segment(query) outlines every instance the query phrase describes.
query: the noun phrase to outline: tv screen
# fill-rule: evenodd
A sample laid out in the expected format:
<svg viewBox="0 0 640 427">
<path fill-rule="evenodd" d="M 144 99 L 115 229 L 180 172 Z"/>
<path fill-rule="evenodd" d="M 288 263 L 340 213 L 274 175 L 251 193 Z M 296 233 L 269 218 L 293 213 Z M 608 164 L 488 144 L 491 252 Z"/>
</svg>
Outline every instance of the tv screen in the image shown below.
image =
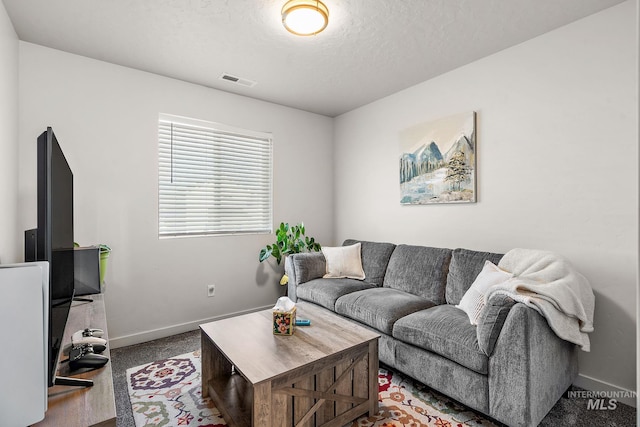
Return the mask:
<svg viewBox="0 0 640 427">
<path fill-rule="evenodd" d="M 54 384 L 64 331 L 74 293 L 74 257 L 73 248 L 74 244 L 73 221 L 73 174 L 51 127 L 50 127 L 37 138 L 37 171 L 38 224 L 36 236 L 36 252 L 38 261 L 50 261 L 49 306 L 49 320 L 48 361 L 49 387 Z"/>
</svg>

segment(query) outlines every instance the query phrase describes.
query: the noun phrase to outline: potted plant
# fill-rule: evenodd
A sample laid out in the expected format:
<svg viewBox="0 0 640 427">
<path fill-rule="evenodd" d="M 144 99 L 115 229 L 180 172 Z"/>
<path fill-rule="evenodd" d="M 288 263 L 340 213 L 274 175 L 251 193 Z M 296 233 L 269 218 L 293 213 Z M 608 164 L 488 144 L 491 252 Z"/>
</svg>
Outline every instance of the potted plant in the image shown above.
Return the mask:
<svg viewBox="0 0 640 427">
<path fill-rule="evenodd" d="M 315 238 L 306 236 L 304 223 L 301 223 L 290 227 L 288 223 L 281 223 L 279 227 L 276 231 L 276 241 L 272 244 L 266 246 L 260 250 L 259 257 L 259 261 L 262 262 L 273 256 L 276 260 L 277 264 L 280 264 L 283 258 L 290 254 L 311 251 L 320 251 L 321 245 L 315 241 Z M 280 282 L 281 286 L 288 283 L 288 278 L 285 274 Z"/>
</svg>

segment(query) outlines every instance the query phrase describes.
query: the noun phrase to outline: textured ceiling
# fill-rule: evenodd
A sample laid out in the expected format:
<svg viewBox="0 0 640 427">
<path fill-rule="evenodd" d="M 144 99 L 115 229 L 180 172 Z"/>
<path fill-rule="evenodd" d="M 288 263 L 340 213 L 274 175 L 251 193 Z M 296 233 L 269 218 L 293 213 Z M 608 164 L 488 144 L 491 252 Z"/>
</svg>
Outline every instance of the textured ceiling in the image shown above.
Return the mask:
<svg viewBox="0 0 640 427">
<path fill-rule="evenodd" d="M 335 116 L 506 48 L 616 4 L 624 0 L 323 0 L 330 10 L 330 24 L 323 33 L 310 37 L 296 37 L 286 31 L 280 23 L 280 11 L 284 0 L 3 0 L 19 38 L 25 41 L 206 86 L 331 116 Z M 218 79 L 223 72 L 257 82 L 254 87 L 246 87 Z"/>
</svg>

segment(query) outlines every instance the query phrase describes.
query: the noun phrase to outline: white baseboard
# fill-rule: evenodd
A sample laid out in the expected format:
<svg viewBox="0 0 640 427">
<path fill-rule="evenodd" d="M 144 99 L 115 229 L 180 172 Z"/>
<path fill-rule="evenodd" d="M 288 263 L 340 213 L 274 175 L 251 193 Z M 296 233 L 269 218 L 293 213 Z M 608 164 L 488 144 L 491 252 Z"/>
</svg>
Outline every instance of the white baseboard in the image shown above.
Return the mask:
<svg viewBox="0 0 640 427">
<path fill-rule="evenodd" d="M 109 344 L 110 348 L 118 348 L 142 343 L 198 329 L 199 325 L 222 319 L 272 308 L 272 305 L 270 305 L 226 314 L 213 317 L 171 326 L 119 337 L 109 338 Z"/>
<path fill-rule="evenodd" d="M 581 374 L 579 374 L 573 384 L 578 387 L 591 391 L 612 392 L 623 394 L 636 394 L 634 391 L 628 390 L 603 381 Z M 628 398 L 622 397 L 620 398 L 616 398 L 617 401 L 633 407 L 637 409 L 637 398 Z"/>
</svg>

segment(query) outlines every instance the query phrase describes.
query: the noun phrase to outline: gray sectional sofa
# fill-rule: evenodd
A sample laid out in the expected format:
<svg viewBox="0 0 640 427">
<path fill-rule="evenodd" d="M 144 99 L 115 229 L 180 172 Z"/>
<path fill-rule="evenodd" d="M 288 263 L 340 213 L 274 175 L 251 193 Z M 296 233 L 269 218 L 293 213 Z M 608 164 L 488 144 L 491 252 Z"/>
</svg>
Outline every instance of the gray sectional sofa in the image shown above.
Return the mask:
<svg viewBox="0 0 640 427">
<path fill-rule="evenodd" d="M 557 337 L 540 314 L 524 305 L 503 296 L 491 299 L 478 326 L 471 325 L 466 313 L 455 307 L 481 271 L 487 259 L 496 265 L 503 255 L 462 249 L 448 249 L 351 240 L 346 240 L 344 246 L 361 242 L 361 255 L 365 280 L 325 278 L 325 258 L 320 252 L 289 255 L 284 267 L 289 278 L 288 294 L 291 299 L 311 302 L 357 322 L 380 333 L 379 358 L 381 362 L 468 406 L 510 426 L 533 426 L 538 424 L 572 383 L 577 374 L 577 346 Z"/>
</svg>

